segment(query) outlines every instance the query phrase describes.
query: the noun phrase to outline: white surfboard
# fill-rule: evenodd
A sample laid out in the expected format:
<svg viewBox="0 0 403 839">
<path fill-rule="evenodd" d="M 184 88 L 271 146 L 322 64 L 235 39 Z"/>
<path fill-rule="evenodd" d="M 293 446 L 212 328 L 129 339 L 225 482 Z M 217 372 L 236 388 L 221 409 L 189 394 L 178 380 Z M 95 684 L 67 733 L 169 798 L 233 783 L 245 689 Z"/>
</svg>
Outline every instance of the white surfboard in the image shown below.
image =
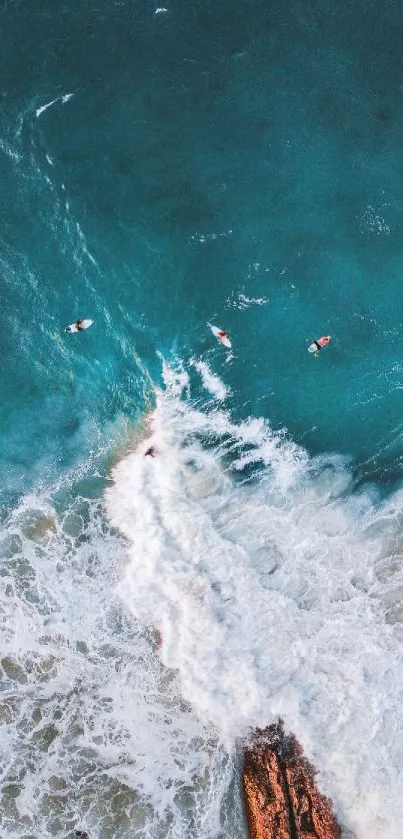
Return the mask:
<svg viewBox="0 0 403 839">
<path fill-rule="evenodd" d="M 65 331 L 69 333 L 75 333 L 84 330 L 88 329 L 94 322 L 93 320 L 89 319 L 83 319 L 81 322 L 81 328 L 79 329 L 76 324 L 76 322 L 67 326 Z"/>
<path fill-rule="evenodd" d="M 231 341 L 227 333 L 215 326 L 209 324 L 211 330 L 213 334 L 224 347 L 231 349 L 232 345 Z"/>
</svg>

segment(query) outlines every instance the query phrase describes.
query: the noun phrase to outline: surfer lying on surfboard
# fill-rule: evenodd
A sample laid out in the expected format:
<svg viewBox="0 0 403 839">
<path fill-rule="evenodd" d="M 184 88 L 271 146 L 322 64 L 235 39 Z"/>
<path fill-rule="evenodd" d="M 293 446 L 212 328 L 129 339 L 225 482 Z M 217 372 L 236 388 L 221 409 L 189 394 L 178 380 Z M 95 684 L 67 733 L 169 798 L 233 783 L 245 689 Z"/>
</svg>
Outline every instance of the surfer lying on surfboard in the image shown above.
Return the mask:
<svg viewBox="0 0 403 839">
<path fill-rule="evenodd" d="M 232 345 L 229 336 L 228 332 L 217 327 L 210 325 L 211 330 L 220 343 L 227 348 L 231 348 Z"/>
<path fill-rule="evenodd" d="M 323 347 L 330 343 L 331 339 L 331 336 L 324 336 L 316 340 L 310 344 L 308 348 L 308 352 L 314 353 L 316 357 L 320 354 L 319 353 Z"/>
<path fill-rule="evenodd" d="M 66 327 L 65 331 L 69 333 L 73 333 L 87 330 L 93 324 L 93 320 L 83 319 L 78 319 L 76 322 Z"/>
<path fill-rule="evenodd" d="M 219 341 L 225 345 L 228 344 L 229 340 L 229 336 L 227 332 L 223 330 L 219 330 L 217 334 L 217 337 Z"/>
</svg>

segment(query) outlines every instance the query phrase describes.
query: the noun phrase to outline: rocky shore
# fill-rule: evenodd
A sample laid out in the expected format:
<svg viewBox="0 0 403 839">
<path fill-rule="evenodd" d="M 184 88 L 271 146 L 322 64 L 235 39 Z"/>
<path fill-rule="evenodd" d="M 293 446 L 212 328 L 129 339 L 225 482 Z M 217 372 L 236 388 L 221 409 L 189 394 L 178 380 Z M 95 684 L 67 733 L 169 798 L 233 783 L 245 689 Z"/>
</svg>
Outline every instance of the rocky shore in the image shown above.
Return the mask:
<svg viewBox="0 0 403 839">
<path fill-rule="evenodd" d="M 292 735 L 286 735 L 281 721 L 262 730 L 258 728 L 246 747 L 244 755 L 243 782 L 244 799 L 250 835 L 250 839 L 340 839 L 341 833 L 333 812 L 331 802 L 318 791 L 314 778 L 315 770 L 303 756 L 300 746 Z"/>
</svg>

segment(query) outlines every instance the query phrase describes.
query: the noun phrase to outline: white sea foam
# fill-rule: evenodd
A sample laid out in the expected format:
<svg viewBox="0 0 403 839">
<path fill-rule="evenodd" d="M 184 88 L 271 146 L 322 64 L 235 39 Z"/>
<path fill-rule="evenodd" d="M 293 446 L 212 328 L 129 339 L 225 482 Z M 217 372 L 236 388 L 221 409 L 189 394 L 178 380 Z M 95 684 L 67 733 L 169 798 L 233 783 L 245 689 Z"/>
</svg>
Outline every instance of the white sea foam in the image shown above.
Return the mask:
<svg viewBox="0 0 403 839">
<path fill-rule="evenodd" d="M 266 297 L 249 297 L 242 292 L 238 292 L 235 296 L 231 296 L 226 302 L 227 308 L 233 308 L 237 309 L 241 311 L 251 307 L 252 306 L 261 306 L 266 305 L 270 300 Z"/>
<path fill-rule="evenodd" d="M 214 233 L 203 233 L 197 232 L 190 236 L 190 241 L 202 243 L 214 241 L 219 239 L 226 238 L 233 235 L 233 229 L 228 229 L 227 231 Z"/>
<path fill-rule="evenodd" d="M 47 103 L 37 108 L 35 112 L 37 118 L 48 109 L 55 104 L 59 102 L 66 104 L 74 95 L 74 93 L 69 93 L 55 98 Z"/>
<path fill-rule="evenodd" d="M 155 458 L 145 457 L 142 449 L 134 452 L 114 467 L 114 485 L 106 491 L 108 518 L 127 539 L 129 561 L 120 586 L 121 597 L 139 621 L 154 624 L 162 633 L 161 657 L 165 665 L 178 674 L 183 696 L 204 720 L 232 739 L 253 725 L 265 725 L 281 714 L 320 770 L 320 783 L 335 803 L 340 820 L 360 839 L 399 839 L 403 834 L 403 817 L 400 806 L 403 748 L 403 688 L 401 523 L 403 494 L 398 492 L 389 502 L 379 503 L 373 490 L 349 495 L 351 479 L 347 465 L 337 457 L 312 461 L 283 435 L 274 435 L 264 421 L 254 419 L 235 425 L 224 411 L 202 412 L 191 405 L 188 377 L 165 366 L 166 393 L 158 395 L 151 440 L 155 448 Z"/>
<path fill-rule="evenodd" d="M 152 835 L 164 835 L 173 839 L 188 839 L 193 821 L 200 825 L 198 836 L 215 836 L 219 830 L 222 803 L 233 777 L 232 758 L 209 725 L 202 723 L 182 699 L 174 676 L 159 664 L 151 638 L 124 610 L 114 590 L 127 558 L 119 540 L 105 524 L 100 501 L 86 499 L 85 478 L 68 494 L 63 486 L 53 488 L 56 502 L 41 494 L 28 495 L 5 523 L 0 544 L 2 574 L 0 578 L 0 624 L 2 653 L 0 667 L 0 793 L 1 797 L 0 834 L 15 839 L 25 835 L 66 837 L 77 827 L 86 827 L 93 836 L 103 833 L 125 839 L 134 834 L 144 839 Z"/>
<path fill-rule="evenodd" d="M 60 100 L 56 98 L 49 102 L 44 105 L 43 105 L 36 109 L 35 113 L 37 118 L 44 112 L 54 104 Z"/>
<path fill-rule="evenodd" d="M 281 714 L 320 770 L 319 783 L 334 799 L 340 820 L 360 839 L 400 839 L 403 829 L 400 799 L 403 748 L 402 607 L 403 575 L 403 491 L 380 503 L 374 488 L 352 494 L 349 466 L 338 456 L 311 460 L 304 451 L 256 417 L 238 424 L 213 400 L 203 409 L 192 402 L 192 380 L 185 366 L 164 366 L 165 392 L 158 392 L 149 438 L 116 466 L 106 498 L 107 514 L 125 537 L 125 543 L 105 520 L 101 503 L 94 499 L 84 466 L 71 482 L 26 497 L 5 522 L 1 543 L 0 622 L 2 656 L 0 670 L 0 790 L 2 797 L 0 836 L 49 835 L 64 839 L 76 826 L 122 838 L 163 835 L 170 839 L 211 839 L 219 836 L 246 837 L 239 799 L 239 767 L 234 769 L 235 742 L 252 724 L 265 725 Z M 161 665 L 148 626 L 162 631 Z M 154 445 L 154 457 L 144 457 L 149 445 Z"/>
<path fill-rule="evenodd" d="M 362 233 L 380 235 L 382 234 L 389 235 L 391 231 L 391 227 L 386 221 L 382 213 L 382 207 L 380 209 L 369 204 L 365 209 L 360 219 L 360 228 Z"/>
<path fill-rule="evenodd" d="M 268 298 L 264 297 L 256 298 L 249 298 L 244 293 L 240 293 L 238 298 L 239 302 L 239 308 L 246 308 L 252 305 L 259 306 L 265 305 L 269 302 Z"/>
<path fill-rule="evenodd" d="M 192 364 L 199 373 L 201 377 L 204 388 L 215 398 L 220 401 L 224 400 L 230 395 L 230 390 L 214 372 L 211 369 L 208 363 L 202 360 L 192 360 Z"/>
</svg>

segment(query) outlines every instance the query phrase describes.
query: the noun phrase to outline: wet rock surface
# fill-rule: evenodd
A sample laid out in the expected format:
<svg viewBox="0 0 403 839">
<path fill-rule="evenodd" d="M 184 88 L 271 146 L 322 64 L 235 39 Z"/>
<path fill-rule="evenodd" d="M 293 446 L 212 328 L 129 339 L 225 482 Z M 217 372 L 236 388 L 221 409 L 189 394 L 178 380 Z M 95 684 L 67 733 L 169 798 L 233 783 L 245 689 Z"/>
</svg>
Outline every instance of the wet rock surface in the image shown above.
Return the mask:
<svg viewBox="0 0 403 839">
<path fill-rule="evenodd" d="M 244 799 L 250 834 L 250 839 L 340 839 L 341 833 L 333 812 L 331 802 L 318 791 L 315 781 L 315 770 L 304 757 L 300 746 L 294 736 L 285 734 L 283 726 L 281 722 L 262 729 L 257 729 L 245 749 L 243 775 L 243 785 Z"/>
</svg>

